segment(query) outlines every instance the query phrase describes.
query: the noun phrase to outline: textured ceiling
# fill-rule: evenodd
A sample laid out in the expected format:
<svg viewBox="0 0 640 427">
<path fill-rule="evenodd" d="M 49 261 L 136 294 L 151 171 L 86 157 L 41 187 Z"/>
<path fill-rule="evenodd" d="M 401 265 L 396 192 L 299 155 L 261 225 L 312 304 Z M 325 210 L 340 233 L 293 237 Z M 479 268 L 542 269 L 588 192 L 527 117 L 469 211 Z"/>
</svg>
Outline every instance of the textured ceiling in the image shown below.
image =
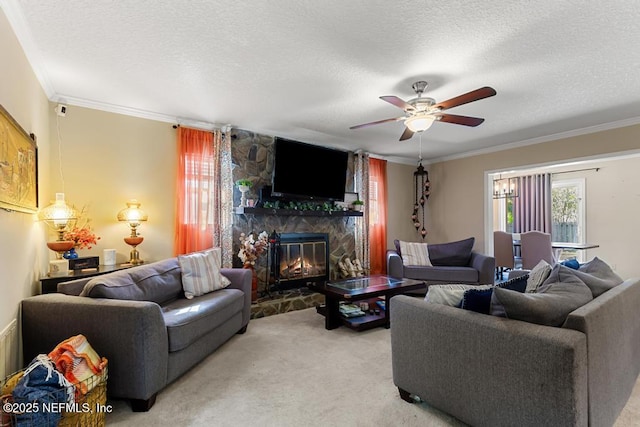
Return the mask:
<svg viewBox="0 0 640 427">
<path fill-rule="evenodd" d="M 393 160 L 440 159 L 471 152 L 486 151 L 505 144 L 549 140 L 564 135 L 640 122 L 640 6 L 637 0 L 611 0 L 597 3 L 572 0 L 507 1 L 451 0 L 440 2 L 397 0 L 268 0 L 239 2 L 215 0 L 85 0 L 49 1 L 35 0 L 1 0 L 1 4 L 50 100 L 196 126 L 223 125 L 351 150 L 361 149 Z M 485 122 L 476 128 L 437 122 L 421 136 L 399 143 L 404 128 L 401 121 L 350 131 L 349 126 L 403 115 L 402 110 L 377 98 L 382 95 L 395 95 L 405 100 L 415 97 L 410 85 L 419 79 L 430 82 L 425 94 L 439 102 L 484 86 L 496 88 L 496 96 L 454 108 L 446 112 L 485 118 Z"/>
</svg>

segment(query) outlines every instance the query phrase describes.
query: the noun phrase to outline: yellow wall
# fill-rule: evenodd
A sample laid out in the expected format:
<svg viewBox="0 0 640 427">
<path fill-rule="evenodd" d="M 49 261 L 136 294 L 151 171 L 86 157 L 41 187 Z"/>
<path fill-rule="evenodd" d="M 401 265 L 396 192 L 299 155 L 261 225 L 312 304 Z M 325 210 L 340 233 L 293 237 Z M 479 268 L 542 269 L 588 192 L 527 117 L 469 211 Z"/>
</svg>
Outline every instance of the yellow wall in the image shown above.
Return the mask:
<svg viewBox="0 0 640 427">
<path fill-rule="evenodd" d="M 66 117 L 58 117 L 54 110 L 55 104 L 50 104 L 51 152 L 50 174 L 52 185 L 51 198 L 55 191 L 63 191 L 58 164 L 58 144 L 62 153 L 64 188 L 67 200 L 78 208 L 88 204 L 93 229 L 102 238 L 92 250 L 81 250 L 81 256 L 101 255 L 104 248 L 117 248 L 119 263 L 128 259 L 129 248 L 122 240 L 129 230 L 115 219 L 117 213 L 129 198 L 136 198 L 143 203 L 141 207 L 149 214 L 149 220 L 139 229 L 146 240 L 138 247 L 142 259 L 150 262 L 173 256 L 174 204 L 176 164 L 175 131 L 170 124 L 68 105 Z M 421 241 L 410 220 L 413 204 L 413 174 L 416 166 L 388 162 L 388 186 L 394 191 L 389 191 L 388 236 L 387 248 L 393 248 L 393 239 Z"/>
<path fill-rule="evenodd" d="M 54 111 L 55 104 L 51 104 L 50 130 L 52 147 L 50 176 L 53 191 L 62 191 L 62 180 L 58 165 L 58 150 L 62 153 L 62 174 L 67 202 L 79 209 L 86 205 L 93 229 L 101 238 L 92 250 L 80 249 L 81 256 L 102 256 L 105 248 L 117 249 L 117 263 L 128 261 L 131 247 L 126 245 L 122 239 L 130 233 L 128 226 L 116 220 L 117 212 L 126 207 L 126 201 L 134 198 L 141 202 L 141 207 L 150 218 L 138 229 L 145 240 L 138 248 L 141 258 L 146 261 L 156 261 L 173 255 L 173 242 L 176 163 L 176 132 L 170 124 L 69 105 L 65 117 L 58 117 Z"/>
<path fill-rule="evenodd" d="M 39 172 L 39 199 L 50 190 L 47 177 L 49 169 L 49 153 L 48 104 L 47 99 L 27 60 L 3 12 L 0 9 L 0 56 L 2 60 L 2 79 L 0 79 L 0 103 L 8 111 L 27 133 L 33 133 L 37 136 Z M 39 270 L 48 265 L 48 250 L 45 245 L 45 233 L 41 223 L 37 223 L 36 215 L 0 210 L 0 330 L 4 329 L 17 315 L 19 301 L 35 293 Z"/>
</svg>

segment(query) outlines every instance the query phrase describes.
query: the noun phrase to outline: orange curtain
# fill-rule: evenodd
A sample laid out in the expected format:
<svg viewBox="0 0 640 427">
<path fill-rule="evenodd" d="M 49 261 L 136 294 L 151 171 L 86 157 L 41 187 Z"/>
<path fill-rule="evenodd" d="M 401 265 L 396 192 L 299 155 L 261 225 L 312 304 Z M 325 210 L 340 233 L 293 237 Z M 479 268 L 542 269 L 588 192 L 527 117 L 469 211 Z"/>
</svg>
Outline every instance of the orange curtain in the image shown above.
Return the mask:
<svg viewBox="0 0 640 427">
<path fill-rule="evenodd" d="M 213 246 L 213 194 L 215 182 L 214 173 L 214 137 L 213 132 L 179 127 L 177 140 L 178 150 L 177 197 L 176 212 L 174 254 L 178 255 L 206 249 Z"/>
<path fill-rule="evenodd" d="M 386 160 L 378 159 L 369 157 L 369 164 L 369 243 L 370 265 L 370 274 L 386 274 L 386 250 L 387 234 L 386 230 L 387 216 Z"/>
</svg>

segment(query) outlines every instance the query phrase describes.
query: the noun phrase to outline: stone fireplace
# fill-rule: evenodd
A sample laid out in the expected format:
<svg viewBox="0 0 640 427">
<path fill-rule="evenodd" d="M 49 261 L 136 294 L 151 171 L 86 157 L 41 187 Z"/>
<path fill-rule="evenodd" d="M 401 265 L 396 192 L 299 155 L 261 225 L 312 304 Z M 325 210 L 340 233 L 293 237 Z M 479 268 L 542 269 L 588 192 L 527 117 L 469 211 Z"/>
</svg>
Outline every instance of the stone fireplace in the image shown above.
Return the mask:
<svg viewBox="0 0 640 427">
<path fill-rule="evenodd" d="M 233 214 L 233 261 L 235 267 L 242 267 L 238 256 L 240 233 L 258 233 L 265 231 L 270 234 L 275 232 L 281 236 L 291 234 L 326 234 L 324 274 L 330 279 L 337 279 L 336 263 L 345 255 L 353 257 L 355 253 L 355 231 L 357 221 L 362 221 L 362 217 L 355 217 L 335 215 L 304 215 L 299 212 L 288 214 L 274 209 L 268 212 L 256 210 Z M 232 132 L 232 142 L 233 180 L 248 179 L 254 184 L 246 195 L 248 199 L 258 200 L 260 188 L 271 185 L 274 158 L 273 147 L 273 137 L 254 133 L 234 128 Z M 274 279 L 270 266 L 270 257 L 264 255 L 258 259 L 255 267 L 258 278 L 258 294 L 263 295 L 273 288 Z M 300 278 L 288 271 L 280 273 L 279 285 L 287 289 L 305 286 L 310 270 L 302 267 Z M 345 191 L 353 191 L 353 172 L 350 171 Z M 241 193 L 234 187 L 234 206 L 239 206 Z M 297 250 L 295 246 L 287 246 L 288 250 Z M 322 249 L 316 249 L 317 254 Z M 312 247 L 317 248 L 315 242 Z M 286 275 L 286 280 L 281 279 Z"/>
</svg>

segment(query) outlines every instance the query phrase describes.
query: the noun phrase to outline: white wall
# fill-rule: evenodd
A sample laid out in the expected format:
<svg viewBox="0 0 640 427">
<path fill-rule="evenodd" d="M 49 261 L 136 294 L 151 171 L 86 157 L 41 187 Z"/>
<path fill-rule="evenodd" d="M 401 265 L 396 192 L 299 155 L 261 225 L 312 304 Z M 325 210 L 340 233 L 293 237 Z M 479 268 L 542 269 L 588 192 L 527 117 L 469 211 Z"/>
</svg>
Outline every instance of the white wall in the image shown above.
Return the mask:
<svg viewBox="0 0 640 427">
<path fill-rule="evenodd" d="M 640 276 L 640 269 L 637 265 L 637 252 L 633 245 L 635 241 L 640 235 L 640 223 L 637 216 L 640 209 L 640 157 L 617 160 L 589 162 L 588 168 L 597 167 L 598 171 L 583 171 L 559 175 L 560 179 L 585 178 L 586 224 L 586 241 L 600 244 L 599 248 L 586 251 L 585 261 L 597 256 L 611 265 L 622 277 Z"/>
</svg>

